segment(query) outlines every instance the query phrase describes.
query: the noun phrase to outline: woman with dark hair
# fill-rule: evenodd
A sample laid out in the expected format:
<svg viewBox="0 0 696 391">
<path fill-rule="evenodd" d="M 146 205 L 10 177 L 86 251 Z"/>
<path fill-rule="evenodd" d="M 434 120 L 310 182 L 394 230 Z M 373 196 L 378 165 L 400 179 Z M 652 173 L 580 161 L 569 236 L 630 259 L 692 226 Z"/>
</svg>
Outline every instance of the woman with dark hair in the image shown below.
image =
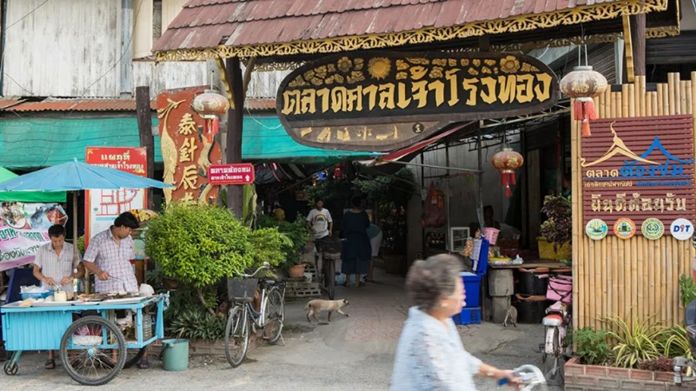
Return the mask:
<svg viewBox="0 0 696 391">
<path fill-rule="evenodd" d="M 449 390 L 476 391 L 472 376 L 479 375 L 498 379 L 507 378 L 513 385 L 519 383 L 510 371 L 505 371 L 483 363 L 465 350 L 451 317 L 461 312 L 465 297 L 464 287 L 460 275 L 461 265 L 458 259 L 448 254 L 442 254 L 414 262 L 406 278 L 406 287 L 408 294 L 414 305 L 410 310 L 398 344 L 390 389 L 394 391 Z"/>
<path fill-rule="evenodd" d="M 343 237 L 341 254 L 342 264 L 342 272 L 346 274 L 346 286 L 349 285 L 351 273 L 355 276 L 355 286 L 361 286 L 360 275 L 368 273 L 369 263 L 371 256 L 371 246 L 369 237 L 367 232 L 370 222 L 366 212 L 362 208 L 362 200 L 358 197 L 353 197 L 351 201 L 352 208 L 344 213 L 342 220 L 341 236 Z"/>
</svg>

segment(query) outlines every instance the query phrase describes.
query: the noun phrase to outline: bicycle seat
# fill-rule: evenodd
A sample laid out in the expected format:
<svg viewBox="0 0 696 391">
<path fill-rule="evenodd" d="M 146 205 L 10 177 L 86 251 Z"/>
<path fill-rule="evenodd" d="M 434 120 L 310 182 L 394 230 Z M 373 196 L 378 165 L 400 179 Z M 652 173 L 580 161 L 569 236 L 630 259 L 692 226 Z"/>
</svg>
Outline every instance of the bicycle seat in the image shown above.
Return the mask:
<svg viewBox="0 0 696 391">
<path fill-rule="evenodd" d="M 544 326 L 557 327 L 561 326 L 563 323 L 563 319 L 561 315 L 557 313 L 554 313 L 547 315 L 543 318 L 543 322 L 542 322 Z"/>
</svg>

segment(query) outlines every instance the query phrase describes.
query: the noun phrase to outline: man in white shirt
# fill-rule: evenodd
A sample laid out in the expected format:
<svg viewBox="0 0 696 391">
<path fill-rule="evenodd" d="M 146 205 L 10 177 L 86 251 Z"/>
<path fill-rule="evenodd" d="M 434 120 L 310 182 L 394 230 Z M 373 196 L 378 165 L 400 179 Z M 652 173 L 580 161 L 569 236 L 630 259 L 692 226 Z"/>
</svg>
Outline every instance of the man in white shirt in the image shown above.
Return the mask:
<svg viewBox="0 0 696 391">
<path fill-rule="evenodd" d="M 333 221 L 330 212 L 324 208 L 324 202 L 321 200 L 317 200 L 315 204 L 315 208 L 310 211 L 306 219 L 312 231 L 315 242 L 320 242 L 324 238 L 331 236 L 333 225 Z"/>
</svg>

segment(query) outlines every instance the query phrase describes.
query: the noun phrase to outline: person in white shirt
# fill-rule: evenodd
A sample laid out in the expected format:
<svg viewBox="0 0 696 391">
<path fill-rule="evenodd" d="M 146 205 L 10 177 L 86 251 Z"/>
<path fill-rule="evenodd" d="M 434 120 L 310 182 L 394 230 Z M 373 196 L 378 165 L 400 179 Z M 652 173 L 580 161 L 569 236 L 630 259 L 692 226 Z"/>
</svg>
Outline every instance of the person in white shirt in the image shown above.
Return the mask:
<svg viewBox="0 0 696 391">
<path fill-rule="evenodd" d="M 59 288 L 72 298 L 73 292 L 73 278 L 78 277 L 76 266 L 79 261 L 79 252 L 75 254 L 73 245 L 69 243 L 65 243 L 65 228 L 60 225 L 53 225 L 48 230 L 50 242 L 40 247 L 37 251 L 33 265 L 33 276 L 40 281 L 43 288 L 48 290 Z M 48 350 L 48 359 L 45 365 L 46 369 L 55 369 L 54 351 Z"/>
<path fill-rule="evenodd" d="M 415 305 L 409 309 L 408 317 L 398 343 L 390 387 L 391 391 L 427 391 L 432 390 L 465 391 L 476 391 L 473 375 L 485 376 L 497 379 L 508 378 L 512 386 L 519 384 L 519 380 L 509 371 L 499 369 L 484 363 L 466 351 L 451 317 L 461 312 L 465 297 L 463 282 L 459 275 L 461 264 L 458 259 L 448 254 L 441 254 L 427 259 L 416 261 L 410 269 L 406 279 L 407 293 Z"/>
<path fill-rule="evenodd" d="M 311 230 L 316 245 L 320 245 L 324 238 L 332 237 L 333 221 L 329 210 L 324 208 L 324 201 L 320 199 L 315 202 L 315 208 L 310 211 L 306 219 Z"/>
</svg>

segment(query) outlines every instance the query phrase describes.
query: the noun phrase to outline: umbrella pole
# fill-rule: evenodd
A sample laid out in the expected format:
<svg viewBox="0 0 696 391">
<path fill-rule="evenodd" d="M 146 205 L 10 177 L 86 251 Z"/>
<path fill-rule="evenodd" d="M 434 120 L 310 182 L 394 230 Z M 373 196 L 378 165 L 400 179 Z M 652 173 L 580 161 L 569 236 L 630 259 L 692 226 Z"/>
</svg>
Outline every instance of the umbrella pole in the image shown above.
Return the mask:
<svg viewBox="0 0 696 391">
<path fill-rule="evenodd" d="M 79 260 L 78 251 L 79 253 L 78 244 L 78 191 L 72 191 L 72 202 L 73 206 L 72 210 L 73 228 L 73 244 L 74 248 L 73 269 L 77 269 Z M 89 288 L 88 284 L 89 280 L 89 275 L 87 270 L 85 270 L 84 279 L 85 292 L 89 294 Z"/>
</svg>

